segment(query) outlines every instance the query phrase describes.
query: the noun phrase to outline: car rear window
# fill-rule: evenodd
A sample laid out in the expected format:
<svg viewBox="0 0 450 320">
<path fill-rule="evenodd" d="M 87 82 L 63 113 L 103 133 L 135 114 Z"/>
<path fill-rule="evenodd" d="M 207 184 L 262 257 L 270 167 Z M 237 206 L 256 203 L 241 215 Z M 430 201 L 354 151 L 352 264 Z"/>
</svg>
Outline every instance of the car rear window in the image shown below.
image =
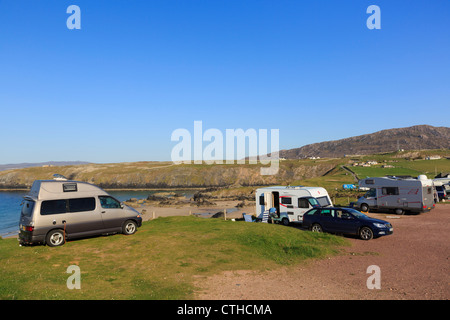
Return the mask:
<svg viewBox="0 0 450 320">
<path fill-rule="evenodd" d="M 335 216 L 334 211 L 335 210 L 329 209 L 322 209 L 321 212 L 321 216 L 329 217 L 333 217 Z"/>
<path fill-rule="evenodd" d="M 59 214 L 66 213 L 66 200 L 48 200 L 42 202 L 41 207 L 40 214 L 43 215 Z"/>
<path fill-rule="evenodd" d="M 22 205 L 21 215 L 24 216 L 31 217 L 32 215 L 35 203 L 34 201 L 30 200 L 25 200 Z"/>
</svg>

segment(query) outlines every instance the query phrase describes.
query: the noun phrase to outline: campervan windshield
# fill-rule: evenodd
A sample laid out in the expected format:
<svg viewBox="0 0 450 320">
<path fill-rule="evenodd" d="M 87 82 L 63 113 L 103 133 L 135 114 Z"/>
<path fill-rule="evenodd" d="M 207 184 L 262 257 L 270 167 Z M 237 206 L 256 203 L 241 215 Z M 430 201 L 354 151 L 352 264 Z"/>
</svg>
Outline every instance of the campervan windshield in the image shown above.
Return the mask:
<svg viewBox="0 0 450 320">
<path fill-rule="evenodd" d="M 374 188 L 370 188 L 369 191 L 366 192 L 364 196 L 366 198 L 372 198 L 376 197 L 376 189 Z"/>
</svg>

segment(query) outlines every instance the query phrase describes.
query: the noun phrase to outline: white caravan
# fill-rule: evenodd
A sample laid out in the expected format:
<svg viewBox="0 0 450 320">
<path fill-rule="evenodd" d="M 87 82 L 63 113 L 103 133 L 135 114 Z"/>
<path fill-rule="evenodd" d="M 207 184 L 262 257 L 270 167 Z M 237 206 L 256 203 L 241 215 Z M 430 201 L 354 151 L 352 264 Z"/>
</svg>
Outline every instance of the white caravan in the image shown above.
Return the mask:
<svg viewBox="0 0 450 320">
<path fill-rule="evenodd" d="M 406 177 L 407 178 L 397 177 L 376 177 L 363 179 L 359 181 L 359 186 L 369 188 L 366 194 L 358 199 L 356 205 L 361 211 L 376 210 L 391 210 L 398 214 L 403 214 L 406 212 L 427 212 L 434 208 L 434 192 L 433 181 L 424 175 L 419 175 L 418 178 Z"/>
<path fill-rule="evenodd" d="M 292 222 L 303 222 L 303 214 L 310 209 L 317 206 L 332 206 L 332 202 L 325 188 L 319 187 L 289 186 L 275 186 L 262 188 L 256 190 L 256 216 L 262 218 L 265 211 L 267 213 L 270 208 L 276 208 L 279 221 L 286 225 Z"/>
<path fill-rule="evenodd" d="M 439 201 L 444 200 L 449 198 L 450 194 L 450 178 L 436 178 L 434 179 L 433 180 L 433 184 L 436 190 Z"/>
</svg>

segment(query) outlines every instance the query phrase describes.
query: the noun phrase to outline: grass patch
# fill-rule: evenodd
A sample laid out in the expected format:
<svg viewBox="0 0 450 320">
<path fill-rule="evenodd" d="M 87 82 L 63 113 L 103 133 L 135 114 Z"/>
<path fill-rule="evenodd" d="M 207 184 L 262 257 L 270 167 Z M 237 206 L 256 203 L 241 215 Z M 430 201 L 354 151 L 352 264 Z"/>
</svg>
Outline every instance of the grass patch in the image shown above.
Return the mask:
<svg viewBox="0 0 450 320">
<path fill-rule="evenodd" d="M 327 234 L 317 234 L 292 228 L 269 224 L 237 222 L 191 217 L 169 217 L 147 222 L 132 236 L 117 235 L 72 241 L 61 247 L 51 248 L 43 246 L 20 247 L 16 239 L 0 239 L 0 299 L 189 299 L 193 298 L 195 277 L 210 275 L 227 270 L 262 270 L 275 268 L 280 265 L 288 265 L 298 263 L 306 259 L 321 258 L 337 252 L 340 246 L 348 244 L 346 239 Z M 73 264 L 79 265 L 81 272 L 81 290 L 69 290 L 66 286 L 67 279 L 70 275 L 66 273 L 67 267 Z"/>
</svg>

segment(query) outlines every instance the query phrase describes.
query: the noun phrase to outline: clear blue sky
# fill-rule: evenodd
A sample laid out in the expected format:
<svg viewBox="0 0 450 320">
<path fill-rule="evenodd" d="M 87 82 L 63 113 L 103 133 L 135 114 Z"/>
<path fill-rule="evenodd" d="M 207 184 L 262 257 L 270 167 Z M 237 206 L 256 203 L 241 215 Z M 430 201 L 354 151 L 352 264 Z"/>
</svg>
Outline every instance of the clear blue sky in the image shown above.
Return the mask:
<svg viewBox="0 0 450 320">
<path fill-rule="evenodd" d="M 203 121 L 203 128 L 232 129 L 280 129 L 280 149 L 289 149 L 312 143 L 343 138 L 387 129 L 422 124 L 450 126 L 450 0 L 421 1 L 363 0 L 344 1 L 226 0 L 170 0 L 48 1 L 0 0 L 0 163 L 35 162 L 54 160 L 82 160 L 96 162 L 115 162 L 149 160 L 170 160 L 170 153 L 176 143 L 169 139 L 176 128 L 186 128 L 192 132 L 195 119 Z M 381 8 L 381 30 L 368 30 L 366 8 L 373 3 Z M 68 30 L 66 8 L 72 4 L 81 7 L 81 30 Z"/>
</svg>

